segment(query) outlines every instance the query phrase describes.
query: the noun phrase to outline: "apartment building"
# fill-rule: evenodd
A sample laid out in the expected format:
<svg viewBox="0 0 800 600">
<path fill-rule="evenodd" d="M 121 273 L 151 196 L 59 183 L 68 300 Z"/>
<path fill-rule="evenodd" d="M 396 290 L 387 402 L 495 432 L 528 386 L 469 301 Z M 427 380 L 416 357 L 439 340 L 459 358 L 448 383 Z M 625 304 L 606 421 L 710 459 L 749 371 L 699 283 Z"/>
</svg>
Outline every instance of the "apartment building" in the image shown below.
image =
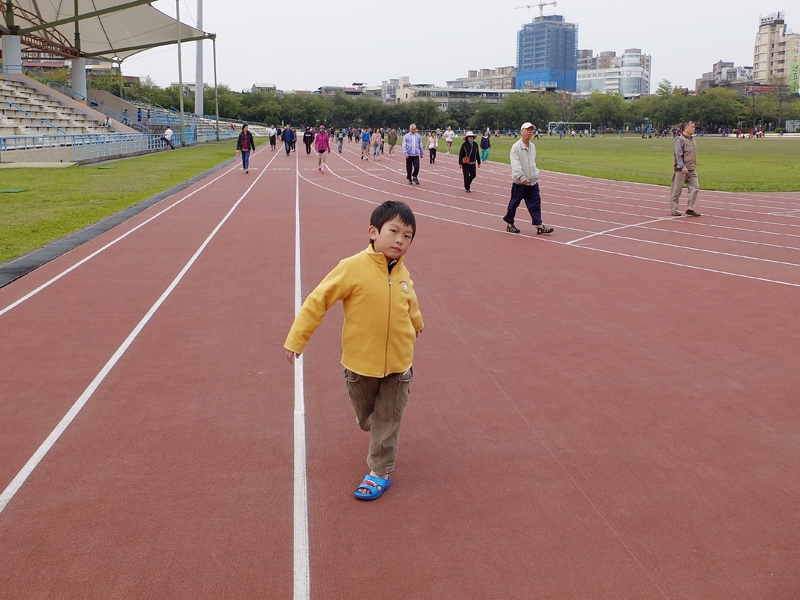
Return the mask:
<svg viewBox="0 0 800 600">
<path fill-rule="evenodd" d="M 797 58 L 798 48 L 800 48 L 800 35 L 792 33 L 786 26 L 784 11 L 779 11 L 760 18 L 759 30 L 754 43 L 753 79 L 762 83 L 790 83 L 790 70 L 794 68 L 795 77 L 794 81 L 797 82 L 797 63 L 792 63 L 793 58 Z"/>
<path fill-rule="evenodd" d="M 491 69 L 469 70 L 466 78 L 460 78 L 446 82 L 448 87 L 457 88 L 488 89 L 516 89 L 516 69 L 513 65 Z"/>
<path fill-rule="evenodd" d="M 644 95 L 649 95 L 651 79 L 651 55 L 643 54 L 641 49 L 635 48 L 625 49 L 621 57 L 612 51 L 605 51 L 596 56 L 589 49 L 579 50 L 578 59 L 578 70 L 576 76 L 576 91 L 578 96 L 587 96 L 595 92 L 620 94 L 626 98 L 634 98 Z"/>
</svg>

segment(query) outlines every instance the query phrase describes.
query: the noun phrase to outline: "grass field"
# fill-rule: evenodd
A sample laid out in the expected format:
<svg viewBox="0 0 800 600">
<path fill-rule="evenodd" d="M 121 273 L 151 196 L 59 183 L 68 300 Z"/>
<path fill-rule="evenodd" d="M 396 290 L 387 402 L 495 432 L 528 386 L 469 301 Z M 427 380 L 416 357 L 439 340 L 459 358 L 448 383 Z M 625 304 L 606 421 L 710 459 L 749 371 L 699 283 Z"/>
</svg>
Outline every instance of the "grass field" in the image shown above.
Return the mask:
<svg viewBox="0 0 800 600">
<path fill-rule="evenodd" d="M 22 254 L 88 225 L 164 190 L 233 157 L 235 140 L 194 146 L 146 156 L 97 164 L 56 169 L 24 168 L 5 168 L 0 171 L 0 190 L 23 189 L 28 191 L 13 193 L 0 193 L 0 263 Z"/>
<path fill-rule="evenodd" d="M 61 169 L 40 169 L 10 168 L 0 170 L 0 189 L 27 189 L 18 193 L 0 193 L 0 262 L 13 258 L 81 228 L 164 190 L 232 157 L 234 142 L 230 141 L 197 146 L 114 162 Z M 537 165 L 543 169 L 609 179 L 669 185 L 672 171 L 672 139 L 606 136 L 591 138 L 542 138 L 534 141 L 537 151 Z M 800 191 L 800 139 L 746 139 L 699 137 L 698 142 L 698 172 L 701 189 L 736 191 Z M 509 151 L 514 138 L 493 138 L 489 161 L 509 163 Z M 457 153 L 463 140 L 459 138 L 454 142 L 452 152 Z M 443 140 L 439 147 L 440 153 L 447 150 Z"/>
<path fill-rule="evenodd" d="M 673 161 L 672 156 L 674 140 L 670 138 L 654 139 L 611 135 L 606 137 L 546 138 L 534 139 L 537 166 L 542 169 L 608 179 L 665 185 L 670 185 Z M 698 164 L 697 169 L 701 189 L 729 191 L 800 191 L 800 138 L 773 139 L 769 138 L 748 140 L 716 137 L 697 137 Z M 515 142 L 513 138 L 493 137 L 489 160 L 508 163 L 510 146 Z M 454 141 L 452 152 L 457 152 L 463 139 Z M 447 149 L 443 141 L 438 150 Z"/>
</svg>

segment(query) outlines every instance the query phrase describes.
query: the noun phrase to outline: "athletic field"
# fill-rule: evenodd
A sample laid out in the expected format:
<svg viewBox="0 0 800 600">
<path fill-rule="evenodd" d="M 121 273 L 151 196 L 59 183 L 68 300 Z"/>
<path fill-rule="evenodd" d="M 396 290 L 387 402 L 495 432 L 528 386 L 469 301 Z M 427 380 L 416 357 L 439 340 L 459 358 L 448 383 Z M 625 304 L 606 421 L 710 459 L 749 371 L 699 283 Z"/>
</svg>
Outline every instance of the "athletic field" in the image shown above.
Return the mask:
<svg viewBox="0 0 800 600">
<path fill-rule="evenodd" d="M 709 599 L 799 597 L 798 539 L 800 339 L 800 192 L 701 192 L 697 204 L 702 218 L 669 217 L 667 188 L 545 171 L 541 180 L 544 222 L 556 228 L 551 236 L 536 235 L 523 207 L 517 214 L 518 235 L 506 233 L 503 221 L 510 185 L 507 164 L 488 162 L 466 195 L 454 156 L 440 154 L 434 166 L 423 160 L 419 186 L 407 185 L 402 157 L 365 162 L 347 142 L 321 175 L 315 157 L 258 149 L 246 176 L 234 162 L 0 289 L 0 328 L 6 352 L 0 367 L 0 595 L 10 598 L 348 598 L 358 595 L 386 598 Z M 377 502 L 358 502 L 352 494 L 366 471 L 367 436 L 355 423 L 340 371 L 341 306 L 331 310 L 294 369 L 286 361 L 282 345 L 298 304 L 339 260 L 366 248 L 369 216 L 375 205 L 390 198 L 406 201 L 417 214 L 417 235 L 406 257 L 426 325 L 417 342 L 412 386 L 392 486 Z"/>
</svg>

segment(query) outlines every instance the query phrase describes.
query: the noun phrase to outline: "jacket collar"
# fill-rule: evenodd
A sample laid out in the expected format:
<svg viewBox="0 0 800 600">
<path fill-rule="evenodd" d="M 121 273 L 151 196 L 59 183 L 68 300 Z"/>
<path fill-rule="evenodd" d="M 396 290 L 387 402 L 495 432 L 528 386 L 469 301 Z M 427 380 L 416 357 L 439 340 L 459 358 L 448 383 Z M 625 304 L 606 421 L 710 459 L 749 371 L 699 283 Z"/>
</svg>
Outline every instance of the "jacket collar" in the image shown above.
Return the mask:
<svg viewBox="0 0 800 600">
<path fill-rule="evenodd" d="M 382 269 L 388 271 L 388 264 L 385 256 L 380 252 L 376 252 L 371 244 L 369 244 L 365 251 L 368 256 Z M 404 260 L 404 255 L 397 260 L 397 261 L 393 269 L 397 269 L 402 264 Z"/>
</svg>

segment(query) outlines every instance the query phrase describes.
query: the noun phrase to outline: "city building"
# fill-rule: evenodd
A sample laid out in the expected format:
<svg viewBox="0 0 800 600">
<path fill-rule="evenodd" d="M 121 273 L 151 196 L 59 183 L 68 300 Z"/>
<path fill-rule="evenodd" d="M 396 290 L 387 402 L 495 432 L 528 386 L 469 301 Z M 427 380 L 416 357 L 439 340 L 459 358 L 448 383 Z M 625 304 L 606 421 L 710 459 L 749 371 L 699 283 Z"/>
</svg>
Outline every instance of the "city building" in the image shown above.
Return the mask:
<svg viewBox="0 0 800 600">
<path fill-rule="evenodd" d="M 576 24 L 566 23 L 564 17 L 559 15 L 541 16 L 530 23 L 524 24 L 518 32 L 517 44 L 516 89 L 557 90 L 576 91 L 578 51 L 578 29 Z"/>
<path fill-rule="evenodd" d="M 741 87 L 742 83 L 752 82 L 753 78 L 753 67 L 746 66 L 742 67 L 735 66 L 733 62 L 726 62 L 721 60 L 713 65 L 711 72 L 704 73 L 701 78 L 696 80 L 695 90 L 698 92 L 704 91 L 712 87 Z"/>
<path fill-rule="evenodd" d="M 480 100 L 488 104 L 499 104 L 509 93 L 520 93 L 515 89 L 481 89 L 446 87 L 440 87 L 429 84 L 410 84 L 409 77 L 402 77 L 398 79 L 397 92 L 397 102 L 406 102 L 417 99 L 422 100 L 434 100 L 441 110 L 445 110 L 450 106 L 464 102 Z"/>
<path fill-rule="evenodd" d="M 254 83 L 251 87 L 250 93 L 265 92 L 277 92 L 277 89 L 276 85 L 269 83 Z"/>
<path fill-rule="evenodd" d="M 382 83 L 382 95 L 384 102 L 392 104 L 397 102 L 397 90 L 399 83 L 399 79 L 392 79 L 388 80 L 384 80 Z"/>
<path fill-rule="evenodd" d="M 628 99 L 650 94 L 651 66 L 651 56 L 644 54 L 637 48 L 630 48 L 625 50 L 622 56 L 618 57 L 614 51 L 601 52 L 599 56 L 594 56 L 592 50 L 580 50 L 578 56 L 578 67 L 576 83 L 576 91 L 579 96 L 587 96 L 594 92 L 619 94 Z"/>
<path fill-rule="evenodd" d="M 800 45 L 800 35 L 792 33 L 786 26 L 783 10 L 760 18 L 759 30 L 754 44 L 753 79 L 762 83 L 789 83 L 790 77 L 791 58 L 796 50 Z"/>
<path fill-rule="evenodd" d="M 491 69 L 469 70 L 467 78 L 460 78 L 446 82 L 448 87 L 459 88 L 488 89 L 516 89 L 516 69 L 512 66 L 507 66 Z"/>
</svg>

